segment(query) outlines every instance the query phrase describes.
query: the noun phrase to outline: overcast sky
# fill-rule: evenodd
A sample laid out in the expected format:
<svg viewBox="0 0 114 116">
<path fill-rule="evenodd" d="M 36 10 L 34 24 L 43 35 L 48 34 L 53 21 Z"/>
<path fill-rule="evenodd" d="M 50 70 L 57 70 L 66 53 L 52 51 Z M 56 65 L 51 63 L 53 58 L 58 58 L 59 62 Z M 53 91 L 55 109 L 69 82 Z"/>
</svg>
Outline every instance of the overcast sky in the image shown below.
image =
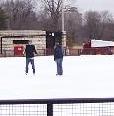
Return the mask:
<svg viewBox="0 0 114 116">
<path fill-rule="evenodd" d="M 99 10 L 97 11 L 107 10 L 114 14 L 114 0 L 74 0 L 73 3 L 73 4 L 77 6 L 81 12 L 89 10 Z"/>
<path fill-rule="evenodd" d="M 101 11 L 108 10 L 111 14 L 112 12 L 113 17 L 114 15 L 114 0 L 64 0 L 64 2 L 69 3 L 69 1 L 72 1 L 72 5 L 77 6 L 79 11 L 82 12 L 90 10 Z M 42 0 L 38 0 L 36 1 L 40 1 Z M 4 1 L 6 0 L 1 0 Z"/>
</svg>

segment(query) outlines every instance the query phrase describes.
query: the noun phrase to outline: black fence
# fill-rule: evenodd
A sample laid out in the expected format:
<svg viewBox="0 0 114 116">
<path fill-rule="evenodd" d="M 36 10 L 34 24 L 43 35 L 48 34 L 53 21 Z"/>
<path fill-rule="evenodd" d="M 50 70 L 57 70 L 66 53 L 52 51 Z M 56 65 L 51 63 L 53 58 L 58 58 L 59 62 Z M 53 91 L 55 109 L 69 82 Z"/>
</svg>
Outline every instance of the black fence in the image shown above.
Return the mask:
<svg viewBox="0 0 114 116">
<path fill-rule="evenodd" d="M 4 50 L 3 50 L 1 55 L 0 53 L 0 57 L 14 57 L 17 56 L 15 57 L 20 56 L 21 57 L 25 55 L 21 53 L 15 54 L 14 50 Z M 82 49 L 68 49 L 70 50 L 64 49 L 64 55 L 67 56 L 74 56 L 81 55 Z M 39 56 L 47 56 L 55 54 L 53 52 L 55 51 L 52 49 L 37 49 L 37 52 Z"/>
<path fill-rule="evenodd" d="M 0 116 L 114 116 L 114 98 L 79 98 L 75 99 L 43 99 L 25 100 L 1 100 L 0 103 Z"/>
<path fill-rule="evenodd" d="M 98 55 L 96 54 L 105 55 L 110 55 L 114 54 L 114 49 L 111 50 L 111 52 L 107 51 L 108 50 L 103 48 L 101 49 L 95 48 L 97 49 L 93 48 L 95 49 L 91 48 L 87 49 L 89 48 L 85 49 L 71 49 L 73 48 L 68 49 L 64 48 L 64 55 L 67 56 L 72 56 L 87 55 Z M 1 55 L 0 53 L 0 57 L 9 57 L 12 56 L 10 57 L 24 56 L 22 53 L 24 52 L 17 54 L 15 54 L 14 50 L 4 50 L 3 50 Z M 53 54 L 54 50 L 52 49 L 48 49 L 50 48 L 46 49 L 37 49 L 38 55 L 40 56 L 44 56 L 53 55 L 54 53 Z"/>
</svg>

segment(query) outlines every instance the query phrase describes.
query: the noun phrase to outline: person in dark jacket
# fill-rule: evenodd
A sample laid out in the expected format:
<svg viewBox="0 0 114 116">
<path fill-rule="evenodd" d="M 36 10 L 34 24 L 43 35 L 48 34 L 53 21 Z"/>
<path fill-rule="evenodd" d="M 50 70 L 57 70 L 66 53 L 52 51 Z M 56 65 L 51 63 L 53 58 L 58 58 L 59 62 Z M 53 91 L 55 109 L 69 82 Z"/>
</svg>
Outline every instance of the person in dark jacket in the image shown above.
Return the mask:
<svg viewBox="0 0 114 116">
<path fill-rule="evenodd" d="M 63 62 L 63 50 L 62 46 L 58 43 L 56 43 L 54 49 L 54 61 L 56 62 L 57 66 L 57 74 L 55 75 L 63 75 L 62 60 Z"/>
<path fill-rule="evenodd" d="M 33 71 L 33 74 L 35 74 L 35 70 L 34 59 L 34 55 L 37 54 L 36 50 L 34 45 L 32 45 L 32 41 L 30 39 L 28 43 L 29 44 L 27 44 L 25 49 L 26 59 L 26 74 L 28 74 L 28 67 L 29 63 L 31 63 Z"/>
</svg>

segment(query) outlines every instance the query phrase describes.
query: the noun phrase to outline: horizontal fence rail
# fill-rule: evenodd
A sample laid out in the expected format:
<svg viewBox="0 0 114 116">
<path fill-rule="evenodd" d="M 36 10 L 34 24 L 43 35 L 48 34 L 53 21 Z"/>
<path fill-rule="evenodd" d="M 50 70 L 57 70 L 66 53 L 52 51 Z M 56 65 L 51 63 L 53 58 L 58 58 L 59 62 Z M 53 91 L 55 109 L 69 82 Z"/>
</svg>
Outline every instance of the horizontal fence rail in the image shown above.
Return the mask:
<svg viewBox="0 0 114 116">
<path fill-rule="evenodd" d="M 114 98 L 77 98 L 69 99 L 65 98 L 67 99 L 32 99 L 24 100 L 26 99 L 20 100 L 0 100 L 0 116 L 114 116 Z"/>
<path fill-rule="evenodd" d="M 18 57 L 20 56 L 21 57 L 26 55 L 21 53 L 21 52 L 17 54 L 13 51 L 15 50 L 2 50 L 2 54 L 0 54 L 1 57 L 15 57 L 19 56 Z M 64 55 L 67 56 L 75 56 L 80 55 L 82 50 L 80 49 L 69 49 L 69 50 L 68 52 L 65 48 L 64 51 Z M 37 49 L 37 52 L 39 56 L 44 56 L 53 55 L 54 54 L 54 50 L 52 49 Z"/>
<path fill-rule="evenodd" d="M 95 55 L 99 54 L 104 55 L 110 55 L 114 54 L 114 49 L 108 50 L 110 49 L 104 48 L 86 48 L 82 49 L 84 48 L 79 49 L 75 49 L 71 48 L 67 49 L 68 48 L 64 48 L 64 55 L 67 56 L 72 56 L 87 55 Z M 17 52 L 16 54 L 14 50 L 8 50 L 4 49 L 6 50 L 2 50 L 2 54 L 0 54 L 0 57 L 10 57 L 10 56 L 12 57 L 15 56 L 13 57 L 17 56 L 15 57 L 20 56 L 25 56 L 22 51 L 18 51 L 18 55 Z M 46 48 L 48 49 L 37 49 L 37 52 L 39 56 L 44 56 L 53 55 L 54 54 L 54 50 L 52 49 Z"/>
</svg>

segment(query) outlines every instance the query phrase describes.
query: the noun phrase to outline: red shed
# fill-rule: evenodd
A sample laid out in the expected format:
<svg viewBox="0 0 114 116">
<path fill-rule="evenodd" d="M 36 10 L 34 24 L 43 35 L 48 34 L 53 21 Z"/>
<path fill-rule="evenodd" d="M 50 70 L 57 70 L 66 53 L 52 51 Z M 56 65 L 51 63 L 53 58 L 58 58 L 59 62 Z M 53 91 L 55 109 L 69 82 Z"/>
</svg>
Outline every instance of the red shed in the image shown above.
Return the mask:
<svg viewBox="0 0 114 116">
<path fill-rule="evenodd" d="M 94 55 L 98 54 L 105 55 L 111 55 L 112 54 L 112 50 L 114 47 L 114 42 L 112 41 L 97 40 L 90 40 L 86 42 L 83 44 L 83 47 L 82 54 L 89 54 Z"/>
</svg>

